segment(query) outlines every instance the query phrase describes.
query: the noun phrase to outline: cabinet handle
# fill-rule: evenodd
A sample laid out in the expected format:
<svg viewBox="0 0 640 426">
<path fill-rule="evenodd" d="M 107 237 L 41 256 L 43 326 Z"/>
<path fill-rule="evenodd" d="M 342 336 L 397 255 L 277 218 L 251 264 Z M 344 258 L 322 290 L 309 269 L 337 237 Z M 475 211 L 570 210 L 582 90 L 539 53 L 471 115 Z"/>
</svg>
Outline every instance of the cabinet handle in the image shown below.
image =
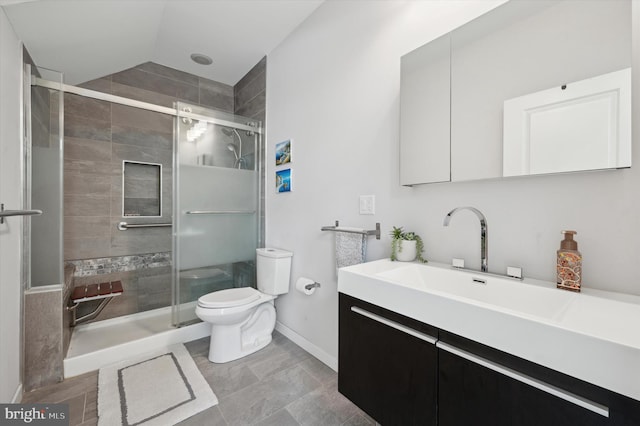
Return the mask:
<svg viewBox="0 0 640 426">
<path fill-rule="evenodd" d="M 609 418 L 609 408 L 605 406 L 564 390 L 501 365 L 463 350 L 438 340 L 436 347 L 494 371 L 506 376 L 555 396 L 605 417 Z"/>
<path fill-rule="evenodd" d="M 427 342 L 431 344 L 436 344 L 437 339 L 433 337 L 408 327 L 401 324 L 365 310 L 355 306 L 351 306 L 351 311 L 393 328 L 406 334 L 408 334 L 419 339 Z"/>
</svg>

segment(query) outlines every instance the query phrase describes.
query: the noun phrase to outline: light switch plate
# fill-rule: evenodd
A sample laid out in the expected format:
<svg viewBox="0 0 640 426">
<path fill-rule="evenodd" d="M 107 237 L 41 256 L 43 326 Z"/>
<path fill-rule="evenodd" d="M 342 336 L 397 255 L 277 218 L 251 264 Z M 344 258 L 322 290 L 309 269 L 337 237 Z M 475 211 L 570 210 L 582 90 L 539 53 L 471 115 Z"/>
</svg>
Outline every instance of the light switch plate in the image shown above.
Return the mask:
<svg viewBox="0 0 640 426">
<path fill-rule="evenodd" d="M 375 214 L 375 195 L 361 195 L 359 198 L 359 213 L 362 215 L 371 215 Z"/>
</svg>

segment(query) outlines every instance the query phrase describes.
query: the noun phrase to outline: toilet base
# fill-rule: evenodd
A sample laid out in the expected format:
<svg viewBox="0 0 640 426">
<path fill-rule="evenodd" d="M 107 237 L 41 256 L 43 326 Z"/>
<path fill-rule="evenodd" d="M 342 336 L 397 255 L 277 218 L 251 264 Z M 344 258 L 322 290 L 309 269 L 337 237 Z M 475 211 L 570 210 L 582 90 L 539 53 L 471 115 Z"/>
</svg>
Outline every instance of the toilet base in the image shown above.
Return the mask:
<svg viewBox="0 0 640 426">
<path fill-rule="evenodd" d="M 226 363 L 243 357 L 251 354 L 267 346 L 272 341 L 272 333 L 275 327 L 275 310 L 272 300 L 258 306 L 251 316 L 241 324 L 228 325 L 216 324 L 212 324 L 212 329 L 209 353 L 208 359 L 212 362 L 217 363 Z"/>
<path fill-rule="evenodd" d="M 214 363 L 225 363 L 233 361 L 241 358 L 251 354 L 267 346 L 272 340 L 272 336 L 270 335 L 260 341 L 256 342 L 256 344 L 252 346 L 244 348 L 240 352 L 229 353 L 229 351 L 224 351 L 216 350 L 213 345 L 210 345 L 208 360 Z"/>
</svg>

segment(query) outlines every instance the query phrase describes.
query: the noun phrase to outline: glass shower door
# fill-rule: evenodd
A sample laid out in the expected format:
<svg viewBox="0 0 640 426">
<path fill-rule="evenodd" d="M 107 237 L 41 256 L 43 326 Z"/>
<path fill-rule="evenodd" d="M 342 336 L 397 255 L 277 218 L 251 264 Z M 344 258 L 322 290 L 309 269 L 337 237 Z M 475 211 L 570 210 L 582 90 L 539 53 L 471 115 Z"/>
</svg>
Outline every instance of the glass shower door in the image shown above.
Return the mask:
<svg viewBox="0 0 640 426">
<path fill-rule="evenodd" d="M 192 112 L 199 118 L 181 117 L 176 118 L 175 164 L 174 225 L 173 321 L 176 326 L 184 325 L 196 320 L 195 305 L 199 297 L 210 292 L 234 287 L 255 286 L 255 250 L 258 244 L 259 218 L 259 174 L 257 157 L 260 141 L 259 126 L 248 126 L 249 119 L 180 103 L 177 109 Z"/>
<path fill-rule="evenodd" d="M 63 238 L 63 102 L 62 89 L 63 77 L 62 73 L 39 67 L 27 65 L 28 81 L 25 96 L 25 132 L 27 136 L 25 150 L 25 208 L 42 210 L 42 215 L 32 216 L 31 220 L 25 222 L 25 274 L 29 288 L 60 284 L 64 283 Z M 52 88 L 40 87 L 30 83 L 39 78 L 50 82 L 56 87 Z"/>
</svg>

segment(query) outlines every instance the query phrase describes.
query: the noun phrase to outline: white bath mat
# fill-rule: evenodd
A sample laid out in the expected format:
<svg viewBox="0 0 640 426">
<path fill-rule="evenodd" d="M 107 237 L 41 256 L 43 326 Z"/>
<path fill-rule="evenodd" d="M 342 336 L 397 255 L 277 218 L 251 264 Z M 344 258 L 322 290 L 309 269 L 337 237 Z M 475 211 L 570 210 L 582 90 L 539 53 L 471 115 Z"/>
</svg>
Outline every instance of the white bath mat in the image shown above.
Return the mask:
<svg viewBox="0 0 640 426">
<path fill-rule="evenodd" d="M 105 367 L 99 370 L 98 390 L 98 426 L 124 425 L 128 426 L 139 425 L 150 426 L 159 425 L 163 426 L 175 424 L 218 403 L 217 398 L 195 364 L 184 345 L 180 344 L 164 350 L 146 354 L 120 363 Z"/>
</svg>

